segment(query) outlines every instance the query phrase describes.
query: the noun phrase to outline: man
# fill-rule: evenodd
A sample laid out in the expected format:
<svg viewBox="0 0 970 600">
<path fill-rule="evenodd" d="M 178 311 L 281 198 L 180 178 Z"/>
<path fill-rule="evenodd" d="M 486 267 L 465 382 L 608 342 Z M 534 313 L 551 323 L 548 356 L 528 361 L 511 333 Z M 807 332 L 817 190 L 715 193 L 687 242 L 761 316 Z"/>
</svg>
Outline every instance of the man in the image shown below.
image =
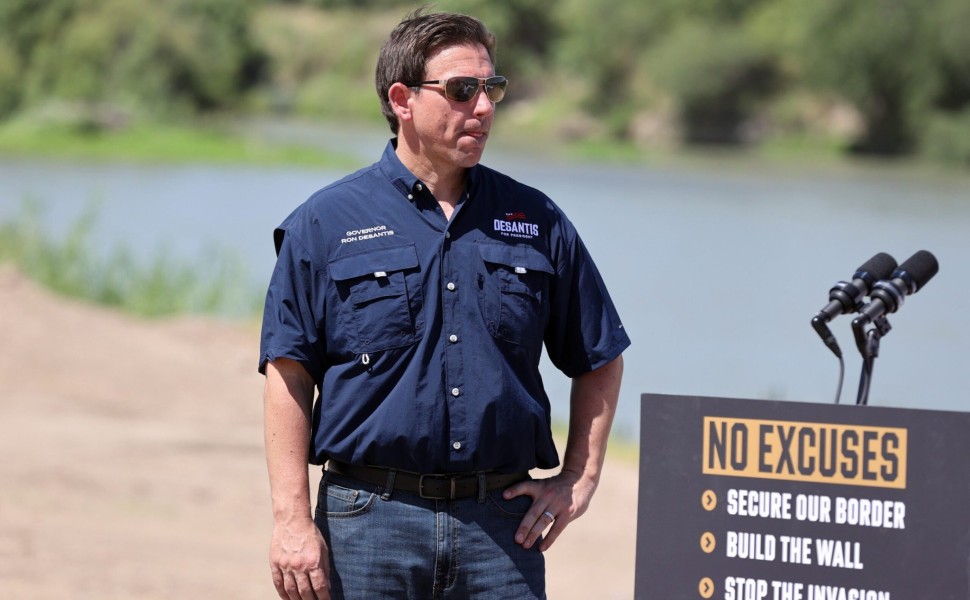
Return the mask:
<svg viewBox="0 0 970 600">
<path fill-rule="evenodd" d="M 266 298 L 259 370 L 265 373 L 265 440 L 275 522 L 270 555 L 274 585 L 283 599 L 466 598 L 545 598 L 543 554 L 571 521 L 585 512 L 598 482 L 620 387 L 623 350 L 630 344 L 598 272 L 570 222 L 546 196 L 479 164 L 507 80 L 494 74 L 494 38 L 480 22 L 464 15 L 417 12 L 400 23 L 381 50 L 376 79 L 383 111 L 395 135 L 379 162 L 317 192 L 275 231 L 278 260 Z M 551 361 L 572 380 L 570 426 L 562 468 L 556 476 L 532 481 L 527 472 L 560 465 L 550 430 L 550 405 L 537 370 L 544 342 Z M 327 464 L 312 515 L 307 463 Z"/>
</svg>

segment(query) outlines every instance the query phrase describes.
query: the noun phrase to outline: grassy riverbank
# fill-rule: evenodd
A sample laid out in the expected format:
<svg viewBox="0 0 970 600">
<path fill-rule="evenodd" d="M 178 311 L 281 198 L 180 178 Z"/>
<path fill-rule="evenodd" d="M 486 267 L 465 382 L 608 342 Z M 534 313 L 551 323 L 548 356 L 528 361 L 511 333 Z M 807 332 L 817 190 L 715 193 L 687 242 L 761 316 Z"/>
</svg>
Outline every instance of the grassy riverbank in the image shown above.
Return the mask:
<svg viewBox="0 0 970 600">
<path fill-rule="evenodd" d="M 173 124 L 155 123 L 142 123 L 116 128 L 86 126 L 82 124 L 22 120 L 9 122 L 0 127 L 0 157 L 27 157 L 155 163 L 188 163 L 322 166 L 350 166 L 352 162 L 340 154 L 310 145 L 293 143 L 270 143 L 258 137 L 241 133 L 233 123 L 206 122 Z"/>
<path fill-rule="evenodd" d="M 323 138 L 332 127 L 369 134 L 389 135 L 383 122 L 278 121 L 286 132 L 267 133 L 266 121 L 224 117 L 174 123 L 142 122 L 113 127 L 97 126 L 63 116 L 52 118 L 35 115 L 0 124 L 0 161 L 5 157 L 162 164 L 241 164 L 261 166 L 301 166 L 352 171 L 373 159 L 358 156 Z M 741 167 L 754 168 L 808 168 L 826 171 L 862 168 L 886 169 L 940 177 L 967 177 L 967 170 L 958 165 L 918 157 L 866 158 L 845 154 L 845 141 L 831 136 L 807 135 L 780 137 L 748 146 L 685 146 L 667 143 L 646 144 L 609 139 L 593 134 L 565 140 L 542 124 L 536 124 L 514 112 L 501 116 L 495 127 L 492 151 L 507 151 L 571 162 L 628 165 L 675 166 L 700 169 Z"/>
<path fill-rule="evenodd" d="M 295 120 L 231 116 L 169 122 L 145 121 L 126 123 L 93 122 L 63 109 L 28 114 L 0 124 L 0 157 L 52 158 L 73 160 L 160 163 L 185 163 L 322 166 L 349 170 L 361 166 L 360 160 L 319 138 L 335 127 L 390 135 L 383 120 L 366 122 Z M 651 144 L 617 140 L 592 131 L 566 139 L 550 123 L 530 117 L 531 111 L 515 110 L 498 115 L 491 147 L 534 155 L 542 155 L 561 160 L 619 164 L 666 164 L 734 160 L 786 163 L 833 164 L 850 162 L 837 139 L 815 136 L 790 137 L 750 146 L 687 147 L 661 141 Z M 267 134 L 266 122 L 277 132 Z"/>
<path fill-rule="evenodd" d="M 97 206 L 95 202 L 70 227 L 65 235 L 54 236 L 42 227 L 44 206 L 34 201 L 25 201 L 19 215 L 0 223 L 0 263 L 11 262 L 24 274 L 60 295 L 114 308 L 139 316 L 156 317 L 187 313 L 214 315 L 248 319 L 257 314 L 260 307 L 260 294 L 248 288 L 246 275 L 239 259 L 225 250 L 214 248 L 206 252 L 204 260 L 190 262 L 175 260 L 162 248 L 147 260 L 137 260 L 125 245 L 116 245 L 104 252 L 96 252 L 93 241 L 94 226 L 97 220 Z"/>
</svg>

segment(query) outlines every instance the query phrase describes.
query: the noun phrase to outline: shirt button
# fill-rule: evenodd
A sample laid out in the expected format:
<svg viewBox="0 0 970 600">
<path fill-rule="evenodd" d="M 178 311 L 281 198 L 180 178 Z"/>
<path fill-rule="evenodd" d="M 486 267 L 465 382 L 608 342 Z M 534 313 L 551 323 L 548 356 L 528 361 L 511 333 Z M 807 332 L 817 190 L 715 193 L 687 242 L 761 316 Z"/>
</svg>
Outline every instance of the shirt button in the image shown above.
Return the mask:
<svg viewBox="0 0 970 600">
<path fill-rule="evenodd" d="M 456 287 L 455 283 L 451 282 L 448 282 L 446 286 L 446 287 L 449 291 L 453 291 L 457 288 Z"/>
<path fill-rule="evenodd" d="M 408 194 L 408 200 L 413 200 L 414 198 L 413 194 Z"/>
<path fill-rule="evenodd" d="M 461 442 L 457 441 L 455 441 L 452 445 L 452 447 L 456 450 L 460 450 L 461 446 Z"/>
<path fill-rule="evenodd" d="M 453 397 L 457 397 L 459 396 L 461 392 L 459 388 L 455 387 L 457 388 L 452 388 L 451 393 Z"/>
<path fill-rule="evenodd" d="M 421 191 L 423 190 L 423 185 L 420 183 L 419 183 L 415 186 L 416 188 L 416 190 L 420 192 Z"/>
<path fill-rule="evenodd" d="M 445 232 L 445 235 L 446 239 L 450 239 L 451 235 L 450 232 Z"/>
<path fill-rule="evenodd" d="M 453 334 L 448 337 L 449 341 L 453 343 L 457 343 L 458 341 L 458 336 L 454 334 Z"/>
</svg>

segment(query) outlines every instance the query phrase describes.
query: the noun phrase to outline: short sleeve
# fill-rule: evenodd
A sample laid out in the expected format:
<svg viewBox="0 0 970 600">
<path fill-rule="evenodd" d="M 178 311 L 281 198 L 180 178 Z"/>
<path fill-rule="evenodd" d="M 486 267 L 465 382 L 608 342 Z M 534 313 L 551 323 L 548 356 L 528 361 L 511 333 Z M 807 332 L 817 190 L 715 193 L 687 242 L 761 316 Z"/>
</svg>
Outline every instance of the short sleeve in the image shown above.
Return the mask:
<svg viewBox="0 0 970 600">
<path fill-rule="evenodd" d="M 326 367 L 325 362 L 326 350 L 321 326 L 324 321 L 325 301 L 323 290 L 327 289 L 321 279 L 326 276 L 315 264 L 301 240 L 282 226 L 273 233 L 277 250 L 277 260 L 267 292 L 263 315 L 260 349 L 259 372 L 265 373 L 266 364 L 281 357 L 298 361 L 319 385 Z"/>
<path fill-rule="evenodd" d="M 560 239 L 562 252 L 557 263 L 556 279 L 552 297 L 551 317 L 545 336 L 547 354 L 554 365 L 570 378 L 598 368 L 617 358 L 631 343 L 599 272 L 585 246 L 568 221 L 564 221 L 564 236 Z"/>
</svg>

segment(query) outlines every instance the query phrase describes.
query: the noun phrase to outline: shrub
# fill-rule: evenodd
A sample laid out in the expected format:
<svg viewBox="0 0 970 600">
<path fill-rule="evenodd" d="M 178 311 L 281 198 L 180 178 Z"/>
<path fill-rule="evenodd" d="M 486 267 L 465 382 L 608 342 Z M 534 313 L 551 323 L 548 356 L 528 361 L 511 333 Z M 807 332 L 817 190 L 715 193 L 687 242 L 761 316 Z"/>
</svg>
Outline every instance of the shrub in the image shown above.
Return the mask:
<svg viewBox="0 0 970 600">
<path fill-rule="evenodd" d="M 921 151 L 923 155 L 935 160 L 966 166 L 970 166 L 970 108 L 966 108 L 962 112 L 954 113 L 947 113 L 937 112 L 930 117 L 925 128 L 921 143 Z"/>
<path fill-rule="evenodd" d="M 685 141 L 695 143 L 735 143 L 743 141 L 743 125 L 752 118 L 759 103 L 777 88 L 779 79 L 774 56 L 766 49 L 751 40 L 741 29 L 714 24 L 687 21 L 663 38 L 647 58 L 647 70 L 658 84 L 671 94 L 679 106 Z"/>
</svg>

